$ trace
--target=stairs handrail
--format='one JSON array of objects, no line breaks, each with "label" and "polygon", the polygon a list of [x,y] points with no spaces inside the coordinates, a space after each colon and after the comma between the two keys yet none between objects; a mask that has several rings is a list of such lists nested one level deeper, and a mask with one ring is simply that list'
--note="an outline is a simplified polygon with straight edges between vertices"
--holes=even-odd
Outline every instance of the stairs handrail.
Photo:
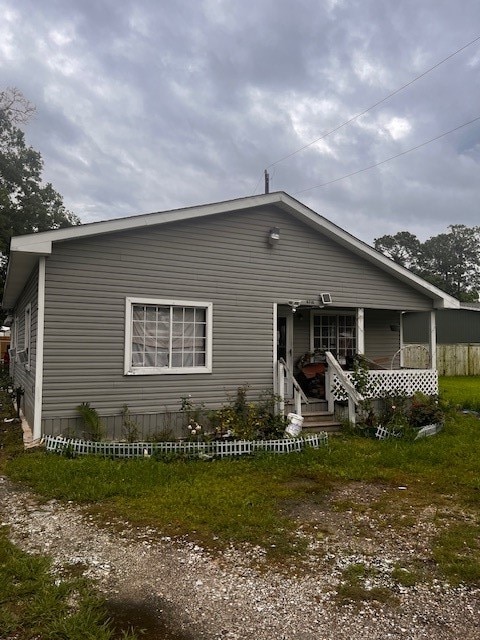
[{"label": "stairs handrail", "polygon": [[288,376],[291,380],[295,389],[300,395],[303,401],[307,404],[309,404],[309,401],[307,397],[296,379],[283,358],[279,358],[279,362],[284,368]]},{"label": "stairs handrail", "polygon": [[346,392],[348,401],[349,418],[350,422],[355,423],[356,408],[364,399],[363,395],[357,390],[345,373],[336,359],[330,351],[326,351],[325,354],[329,367],[334,371]]}]

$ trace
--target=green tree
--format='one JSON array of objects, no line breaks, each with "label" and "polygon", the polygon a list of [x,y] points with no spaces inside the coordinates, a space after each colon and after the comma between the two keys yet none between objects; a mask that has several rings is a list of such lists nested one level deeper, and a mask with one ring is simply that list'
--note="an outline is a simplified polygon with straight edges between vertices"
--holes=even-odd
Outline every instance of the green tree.
[{"label": "green tree", "polygon": [[62,197],[49,182],[44,184],[42,180],[43,161],[40,153],[26,144],[24,133],[17,125],[26,123],[34,112],[34,108],[17,89],[8,89],[0,93],[0,286],[2,294],[7,269],[10,241],[13,236],[75,225],[80,223],[79,218],[65,208]]},{"label": "green tree", "polygon": [[412,234],[408,232],[400,232],[392,236],[384,236],[374,240],[375,248],[441,289],[463,301],[478,301],[480,289],[480,226],[468,227],[464,225],[458,224],[448,226],[449,231],[430,238],[422,243]]},{"label": "green tree", "polygon": [[392,236],[386,235],[374,240],[374,245],[377,250],[383,253],[399,264],[409,269],[416,269],[421,251],[421,243],[415,235],[407,231],[401,231]]}]

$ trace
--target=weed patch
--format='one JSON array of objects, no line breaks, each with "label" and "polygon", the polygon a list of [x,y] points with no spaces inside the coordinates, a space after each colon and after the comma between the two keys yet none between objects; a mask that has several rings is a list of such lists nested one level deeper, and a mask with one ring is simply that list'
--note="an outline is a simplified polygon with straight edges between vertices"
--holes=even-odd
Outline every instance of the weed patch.
[{"label": "weed patch", "polygon": [[433,556],[443,574],[454,584],[462,583],[480,585],[480,520],[475,523],[464,522],[452,525],[438,535],[433,545]]},{"label": "weed patch", "polygon": [[374,581],[377,573],[372,569],[367,567],[362,563],[350,564],[343,572],[341,581],[337,589],[336,598],[337,602],[341,604],[360,604],[364,602],[394,603],[396,599],[392,591],[386,587],[382,586],[375,586]]},{"label": "weed patch", "polygon": [[[69,638],[69,640],[113,640],[114,634],[109,622],[103,600],[97,597],[92,589],[84,579],[68,579],[56,578],[50,572],[50,561],[44,557],[30,555],[21,551],[8,540],[6,528],[1,528],[0,533],[0,601],[2,605],[0,609],[0,636],[26,640],[38,638]],[[124,640],[134,640],[136,636],[128,632],[122,635]]]}]

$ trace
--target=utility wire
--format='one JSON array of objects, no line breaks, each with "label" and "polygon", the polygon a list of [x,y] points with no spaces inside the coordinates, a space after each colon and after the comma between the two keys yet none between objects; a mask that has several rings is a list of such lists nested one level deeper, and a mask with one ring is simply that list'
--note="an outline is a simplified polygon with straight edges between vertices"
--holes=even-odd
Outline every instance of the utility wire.
[{"label": "utility wire", "polygon": [[298,191],[293,195],[296,195],[335,183],[358,174],[379,166],[397,158],[417,150],[450,134],[471,124],[480,120],[480,116],[475,118],[452,129],[418,145],[383,160],[348,174],[303,190]]},{"label": "utility wire", "polygon": [[390,99],[392,97],[413,84],[441,65],[467,48],[480,40],[480,36],[478,36],[457,50],[447,56],[425,71],[372,105],[331,130],[328,131],[309,143],[296,150],[274,162],[267,166],[267,170],[306,149],[321,140],[336,132],[354,121],[371,110]]}]

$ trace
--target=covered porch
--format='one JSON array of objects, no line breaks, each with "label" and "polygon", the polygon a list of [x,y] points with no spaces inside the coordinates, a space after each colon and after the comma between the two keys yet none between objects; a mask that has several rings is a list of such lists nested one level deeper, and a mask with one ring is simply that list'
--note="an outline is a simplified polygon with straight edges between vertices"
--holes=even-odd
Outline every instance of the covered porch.
[{"label": "covered porch", "polygon": [[356,408],[363,398],[354,385],[354,364],[356,356],[361,356],[368,367],[368,397],[372,399],[395,395],[412,396],[419,391],[427,395],[436,395],[438,391],[438,375],[435,367],[436,359],[436,339],[435,310],[429,313],[429,344],[421,346],[422,351],[419,355],[420,368],[407,368],[403,365],[408,359],[409,352],[418,346],[405,345],[403,339],[403,310],[351,308],[344,308],[326,304],[314,304],[299,300],[275,307],[276,348],[274,356],[275,393],[279,399],[279,410],[285,414],[291,412],[304,416],[306,420],[315,413],[320,427],[325,423],[327,427],[335,414],[336,403],[348,403],[348,420],[355,423]]}]

